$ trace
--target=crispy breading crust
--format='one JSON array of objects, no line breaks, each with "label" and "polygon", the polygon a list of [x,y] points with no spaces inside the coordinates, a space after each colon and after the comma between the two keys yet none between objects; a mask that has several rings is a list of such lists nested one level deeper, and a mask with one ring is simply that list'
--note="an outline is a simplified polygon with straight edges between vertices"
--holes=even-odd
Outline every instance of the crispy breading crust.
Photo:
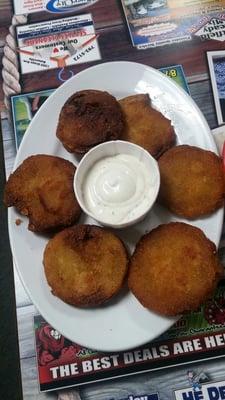
[{"label": "crispy breading crust", "polygon": [[141,238],[131,259],[128,280],[128,284],[130,289],[144,307],[166,316],[174,316],[187,311],[195,310],[213,294],[219,280],[223,275],[223,268],[219,261],[216,250],[215,244],[210,241],[201,230],[193,226],[183,223],[170,223],[159,226]]},{"label": "crispy breading crust", "polygon": [[29,218],[29,223],[28,228],[33,231],[40,232],[44,232],[66,227],[75,223],[81,214],[81,209],[75,197],[73,187],[73,180],[76,168],[72,163],[59,157],[38,154],[29,157],[11,174],[5,187],[4,198],[4,202],[7,207],[15,206],[18,211]]},{"label": "crispy breading crust", "polygon": [[121,107],[115,98],[109,93],[97,90],[84,90],[76,93],[69,98],[64,105],[60,113],[56,135],[62,143],[66,150],[73,153],[84,153],[94,146],[103,142],[120,138],[122,131],[124,128],[124,122]]},{"label": "crispy breading crust", "polygon": [[153,156],[157,158],[168,149],[175,144],[176,136],[170,120],[169,120],[151,106],[151,102],[148,94],[139,94],[124,98],[119,101],[123,111],[125,119],[125,129],[123,132],[122,139],[139,145],[148,151]]},{"label": "crispy breading crust", "polygon": [[92,225],[77,225],[66,229],[55,235],[48,243],[45,249],[43,262],[46,276],[48,283],[52,290],[52,293],[67,303],[80,307],[87,307],[100,305],[114,296],[122,287],[127,270],[128,261],[128,257],[126,249],[123,243],[116,235],[105,229]]},{"label": "crispy breading crust", "polygon": [[171,211],[176,214],[188,218],[196,218],[213,212],[224,205],[225,185],[223,168],[221,159],[214,153],[197,147],[185,145],[180,145],[169,150],[161,156],[158,162],[160,171],[161,181],[159,196],[159,202],[167,207]]}]

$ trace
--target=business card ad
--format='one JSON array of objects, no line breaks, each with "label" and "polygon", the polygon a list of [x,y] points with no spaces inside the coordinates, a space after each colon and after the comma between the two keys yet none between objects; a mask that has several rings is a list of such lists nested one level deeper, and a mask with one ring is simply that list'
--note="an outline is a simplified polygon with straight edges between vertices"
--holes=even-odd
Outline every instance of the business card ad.
[{"label": "business card ad", "polygon": [[18,49],[21,71],[24,74],[69,66],[82,63],[90,62],[101,58],[97,39],[91,14],[84,14],[65,18],[23,25],[16,28],[17,34]]}]

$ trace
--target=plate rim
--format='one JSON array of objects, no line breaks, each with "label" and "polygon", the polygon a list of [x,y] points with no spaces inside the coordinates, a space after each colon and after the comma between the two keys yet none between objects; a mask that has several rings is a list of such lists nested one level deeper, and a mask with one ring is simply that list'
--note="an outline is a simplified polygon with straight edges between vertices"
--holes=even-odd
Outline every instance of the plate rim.
[{"label": "plate rim", "polygon": [[[191,96],[179,85],[173,80],[157,69],[147,65],[131,61],[108,61],[110,62],[99,63],[84,69],[73,76],[61,85],[57,87],[53,93],[48,97],[42,106],[41,110],[44,110],[53,97],[56,97],[58,92],[62,90],[62,88],[69,86],[69,84],[79,76],[85,75],[86,72],[92,70],[92,71],[100,69],[108,66],[119,65],[129,65],[135,67],[142,68],[156,75],[161,76],[161,79],[170,83],[179,92],[188,99],[188,101],[195,109],[201,118],[203,124],[206,130],[208,131],[207,134],[213,148],[213,150],[218,156],[218,150],[212,135],[211,130],[203,113]],[[17,167],[21,152],[26,143],[28,135],[24,135],[16,155],[12,171]],[[40,110],[40,108],[33,118],[27,129],[26,133],[30,134],[29,133],[37,119],[40,111]]]},{"label": "plate rim", "polygon": [[[79,76],[84,75],[87,71],[100,69],[108,66],[109,65],[131,65],[137,68],[141,68],[159,76],[160,75],[164,80],[169,81],[172,86],[188,99],[188,101],[194,108],[201,120],[205,129],[204,136],[207,135],[212,147],[208,150],[215,152],[218,156],[218,151],[209,126],[201,110],[189,94],[169,77],[156,69],[140,63],[128,61],[111,61],[109,62],[101,63],[87,68],[79,72],[67,81],[58,87],[44,103],[41,109],[48,107],[48,104],[53,96],[57,98],[59,92],[66,86],[71,85],[71,81],[79,79]],[[12,218],[12,207],[8,209],[8,225],[10,244],[15,265],[19,276],[22,283],[32,302],[37,308],[41,315],[48,320],[51,324],[56,325],[51,322],[54,318],[46,318],[46,314],[50,315],[44,311],[44,313],[42,307],[39,307],[39,303],[35,301],[31,292],[25,281],[21,270],[18,265],[16,255],[14,239],[13,240],[12,226],[14,222]],[[17,167],[24,159],[21,155],[23,152],[23,147],[25,146],[28,135],[25,135],[17,152],[12,171],[14,171]],[[108,348],[101,347],[100,351],[121,351],[131,349],[135,347],[143,346],[145,344],[149,342],[145,340],[137,344],[120,347],[122,348],[106,347]],[[223,224],[224,208],[217,211],[220,216],[220,225],[217,229],[218,235],[218,243],[214,243],[218,247],[222,231]],[[28,128],[27,134],[33,129],[33,125],[36,123],[36,119],[39,114],[39,110],[32,120]],[[68,332],[65,333],[64,326],[58,330],[73,342],[77,340],[68,335]],[[179,317],[172,319],[172,322],[168,324],[167,330],[173,325]],[[156,335],[158,336],[165,332],[164,328]],[[80,341],[79,341],[79,345],[88,346]],[[154,340],[155,337],[149,341]]]}]

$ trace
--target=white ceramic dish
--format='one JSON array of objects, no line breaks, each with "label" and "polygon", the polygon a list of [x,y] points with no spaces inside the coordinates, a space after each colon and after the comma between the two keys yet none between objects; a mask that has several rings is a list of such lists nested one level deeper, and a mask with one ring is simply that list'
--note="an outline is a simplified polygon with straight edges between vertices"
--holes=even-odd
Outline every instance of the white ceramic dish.
[{"label": "white ceramic dish", "polygon": [[[9,231],[12,251],[15,259],[19,274],[30,297],[45,319],[69,339],[82,345],[104,351],[119,351],[138,346],[150,341],[166,330],[174,323],[175,319],[165,318],[155,314],[142,307],[132,294],[126,291],[103,307],[91,309],[79,309],[66,304],[51,294],[45,278],[42,263],[43,253],[48,237],[35,234],[27,230],[27,219],[20,216],[12,207],[9,211]],[[216,152],[216,148],[208,126],[202,114],[192,99],[169,78],[157,71],[141,64],[126,62],[114,62],[98,65],[83,71],[72,78],[56,90],[44,104],[31,123],[20,147],[15,162],[14,169],[27,157],[33,154],[43,153],[61,156],[77,163],[77,159],[66,151],[55,136],[57,121],[60,110],[66,99],[76,91],[86,89],[95,89],[106,90],[118,98],[139,93],[149,93],[154,106],[172,121],[177,135],[178,143],[185,143],[202,147]],[[116,231],[132,250],[135,244],[143,234],[160,224],[182,219],[177,218],[158,206],[154,206],[152,210],[142,222],[121,231]],[[202,229],[209,238],[218,245],[221,233],[223,217],[223,209],[210,216],[190,223]],[[92,219],[82,216],[81,222],[96,223]],[[18,226],[14,223],[19,216],[24,222]]]},{"label": "white ceramic dish", "polygon": [[[78,203],[84,212],[92,218],[99,222],[101,224],[105,226],[118,229],[121,228],[126,228],[143,220],[146,215],[154,205],[159,191],[160,181],[160,175],[157,161],[145,150],[141,147],[131,143],[119,140],[102,143],[94,147],[86,153],[78,165],[74,179],[74,189]],[[127,220],[116,222],[107,221],[100,215],[96,215],[87,208],[83,194],[83,185],[88,172],[92,169],[93,165],[98,161],[106,157],[112,157],[119,154],[125,154],[135,156],[135,158],[143,163],[145,170],[149,172],[149,176],[154,184],[152,182],[151,196],[149,196],[149,200],[144,207],[138,209],[138,212],[132,217],[128,216]],[[112,175],[112,171],[110,171],[110,176]]]}]

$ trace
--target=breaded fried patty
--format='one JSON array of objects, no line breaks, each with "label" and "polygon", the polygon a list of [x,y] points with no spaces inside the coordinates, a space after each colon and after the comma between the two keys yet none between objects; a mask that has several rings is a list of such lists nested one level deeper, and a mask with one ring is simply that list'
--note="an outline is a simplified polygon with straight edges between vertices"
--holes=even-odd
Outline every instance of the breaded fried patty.
[{"label": "breaded fried patty", "polygon": [[128,259],[126,250],[122,242],[117,236],[102,228],[92,225],[78,225],[66,229],[57,234],[48,243],[45,249],[43,262],[46,276],[48,283],[52,290],[52,293],[67,303],[80,307],[86,307],[99,305],[107,301],[119,291],[123,284],[127,269]]},{"label": "breaded fried patty", "polygon": [[28,228],[33,231],[40,232],[48,231],[72,225],[79,218],[81,211],[80,207],[75,197],[73,187],[73,180],[76,168],[71,162],[58,157],[47,155],[35,155],[27,158],[10,176],[5,188],[4,197],[4,202],[8,207],[15,206],[18,211],[29,218],[29,223]]},{"label": "breaded fried patty", "polygon": [[134,253],[131,259],[128,281],[129,288],[144,307],[166,316],[174,316],[187,311],[195,310],[212,295],[218,282],[222,277],[223,269],[219,261],[216,251],[216,247],[205,235],[200,229],[184,223],[168,223],[170,224],[160,225],[142,238],[137,245]]},{"label": "breaded fried patty", "polygon": [[103,142],[120,138],[122,131],[124,127],[124,123],[121,108],[116,99],[109,93],[97,90],[84,90],[76,93],[69,98],[64,105],[60,113],[56,135],[65,147],[68,152],[84,153],[94,146]]},{"label": "breaded fried patty", "polygon": [[159,195],[159,202],[166,206],[169,210],[178,215],[188,218],[196,218],[211,213],[224,205],[225,186],[224,181],[224,173],[222,167],[222,160],[214,153],[197,147],[185,145],[180,145],[169,150],[160,157],[159,162],[159,166],[161,179],[161,183]]},{"label": "breaded fried patty", "polygon": [[139,94],[123,98],[120,102],[124,115],[125,121],[125,129],[123,133],[122,139],[139,145],[148,151],[153,156],[157,158],[168,149],[175,144],[176,137],[170,120],[169,120],[151,106],[151,102],[148,94]]}]

